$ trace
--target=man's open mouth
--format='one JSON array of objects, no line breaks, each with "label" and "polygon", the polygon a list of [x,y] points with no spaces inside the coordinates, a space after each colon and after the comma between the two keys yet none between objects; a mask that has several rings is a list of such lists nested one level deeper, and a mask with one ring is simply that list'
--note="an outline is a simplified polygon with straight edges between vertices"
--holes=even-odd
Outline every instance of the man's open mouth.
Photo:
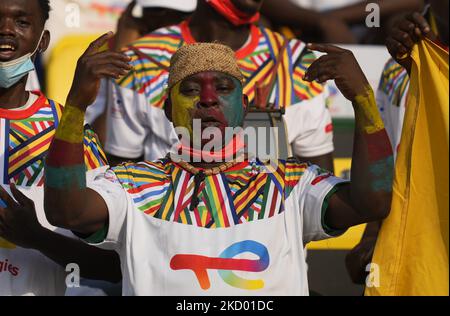
[{"label": "man's open mouth", "polygon": [[202,127],[219,127],[223,126],[223,123],[212,117],[204,117],[206,118],[201,118],[199,119],[201,122]]},{"label": "man's open mouth", "polygon": [[0,41],[0,61],[1,61],[5,62],[10,60],[13,59],[14,55],[15,55],[17,50],[16,46],[12,43],[11,43],[4,41]]}]

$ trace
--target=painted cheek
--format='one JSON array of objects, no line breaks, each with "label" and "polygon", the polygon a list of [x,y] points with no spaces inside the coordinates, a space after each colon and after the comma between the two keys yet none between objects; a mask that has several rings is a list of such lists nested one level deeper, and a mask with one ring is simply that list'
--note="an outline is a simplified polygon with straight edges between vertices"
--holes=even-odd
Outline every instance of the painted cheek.
[{"label": "painted cheek", "polygon": [[221,102],[224,106],[224,114],[230,127],[237,127],[242,125],[244,119],[244,115],[245,111],[244,112],[243,94],[242,89],[239,82],[237,82],[237,87],[230,95],[221,97],[220,96]]},{"label": "painted cheek", "polygon": [[172,89],[171,96],[173,107],[172,113],[174,126],[177,127],[184,127],[188,129],[192,136],[192,113],[194,110],[196,105],[200,100],[199,96],[193,97],[189,97],[184,95],[180,92],[180,88],[181,82]]}]

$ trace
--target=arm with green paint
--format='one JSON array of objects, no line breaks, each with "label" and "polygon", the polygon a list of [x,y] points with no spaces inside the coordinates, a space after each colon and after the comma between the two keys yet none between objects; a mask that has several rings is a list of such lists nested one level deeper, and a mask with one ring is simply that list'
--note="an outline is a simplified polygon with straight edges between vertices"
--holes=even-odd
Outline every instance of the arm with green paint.
[{"label": "arm with green paint", "polygon": [[131,68],[128,57],[121,53],[107,51],[99,52],[113,34],[109,32],[93,42],[81,57],[78,62],[74,80],[68,96],[65,109],[47,157],[45,172],[45,210],[47,218],[51,224],[85,234],[92,234],[104,228],[108,221],[108,211],[105,203],[101,196],[86,187],[86,168],[84,163],[83,134],[84,115],[87,107],[96,99],[102,77],[117,79],[127,73]]},{"label": "arm with green paint", "polygon": [[355,112],[356,125],[351,174],[351,183],[342,186],[336,193],[331,196],[325,218],[325,224],[331,228],[341,230],[360,224],[384,219],[389,214],[392,196],[392,187],[394,167],[394,160],[391,145],[379,112],[376,105],[374,94],[365,76],[355,58],[351,52],[332,45],[309,44],[309,49],[323,52],[328,54],[321,57],[308,69],[305,80],[311,81],[316,80],[322,83],[328,80],[335,80],[337,86],[346,98],[352,101]]}]

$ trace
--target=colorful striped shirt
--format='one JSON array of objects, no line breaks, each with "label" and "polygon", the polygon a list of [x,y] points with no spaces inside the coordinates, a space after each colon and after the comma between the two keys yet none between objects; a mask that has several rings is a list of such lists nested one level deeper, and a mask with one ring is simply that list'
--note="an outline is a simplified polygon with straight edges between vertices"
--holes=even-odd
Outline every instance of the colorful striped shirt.
[{"label": "colorful striped shirt", "polygon": [[[165,89],[168,78],[168,69],[172,55],[183,45],[194,43],[195,41],[190,32],[187,22],[183,22],[179,25],[161,29],[142,38],[132,44],[133,48],[138,50],[144,54],[150,56],[153,60],[141,58],[132,50],[125,51],[132,59],[133,71],[119,81],[120,86],[145,94],[150,105],[160,108],[163,107],[167,94]],[[287,48],[283,54],[277,74],[277,79],[271,97],[271,101],[277,108],[290,106],[315,97],[324,91],[324,86],[315,82],[307,82],[302,79],[306,70],[315,59],[314,54],[306,49],[306,44],[298,40],[290,40]],[[236,52],[238,63],[246,79],[244,91],[252,103],[255,98],[255,88],[258,83],[268,84],[285,40],[283,36],[268,29],[253,26],[251,30],[251,40],[242,48]]]},{"label": "colorful striped shirt", "polygon": [[[44,161],[47,154],[64,109],[62,105],[46,98],[43,94],[39,93],[38,99],[28,108],[24,110],[0,110],[0,146],[1,144],[0,176],[1,184],[7,185],[13,183],[19,186],[29,187],[36,186],[43,186],[44,182]],[[85,160],[87,170],[92,170],[107,164],[106,156],[100,146],[96,136],[90,128],[86,127],[84,140]]]}]

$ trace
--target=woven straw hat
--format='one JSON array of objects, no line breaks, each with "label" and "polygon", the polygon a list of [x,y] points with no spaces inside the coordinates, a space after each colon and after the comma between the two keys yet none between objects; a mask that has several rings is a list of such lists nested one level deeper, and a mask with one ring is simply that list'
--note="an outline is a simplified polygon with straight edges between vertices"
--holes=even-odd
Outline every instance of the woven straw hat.
[{"label": "woven straw hat", "polygon": [[216,43],[196,43],[181,47],[172,57],[171,62],[168,86],[169,89],[173,88],[179,82],[190,76],[201,72],[212,71],[216,71],[225,73],[234,77],[243,83],[244,77],[237,63],[235,53],[230,47]]}]

